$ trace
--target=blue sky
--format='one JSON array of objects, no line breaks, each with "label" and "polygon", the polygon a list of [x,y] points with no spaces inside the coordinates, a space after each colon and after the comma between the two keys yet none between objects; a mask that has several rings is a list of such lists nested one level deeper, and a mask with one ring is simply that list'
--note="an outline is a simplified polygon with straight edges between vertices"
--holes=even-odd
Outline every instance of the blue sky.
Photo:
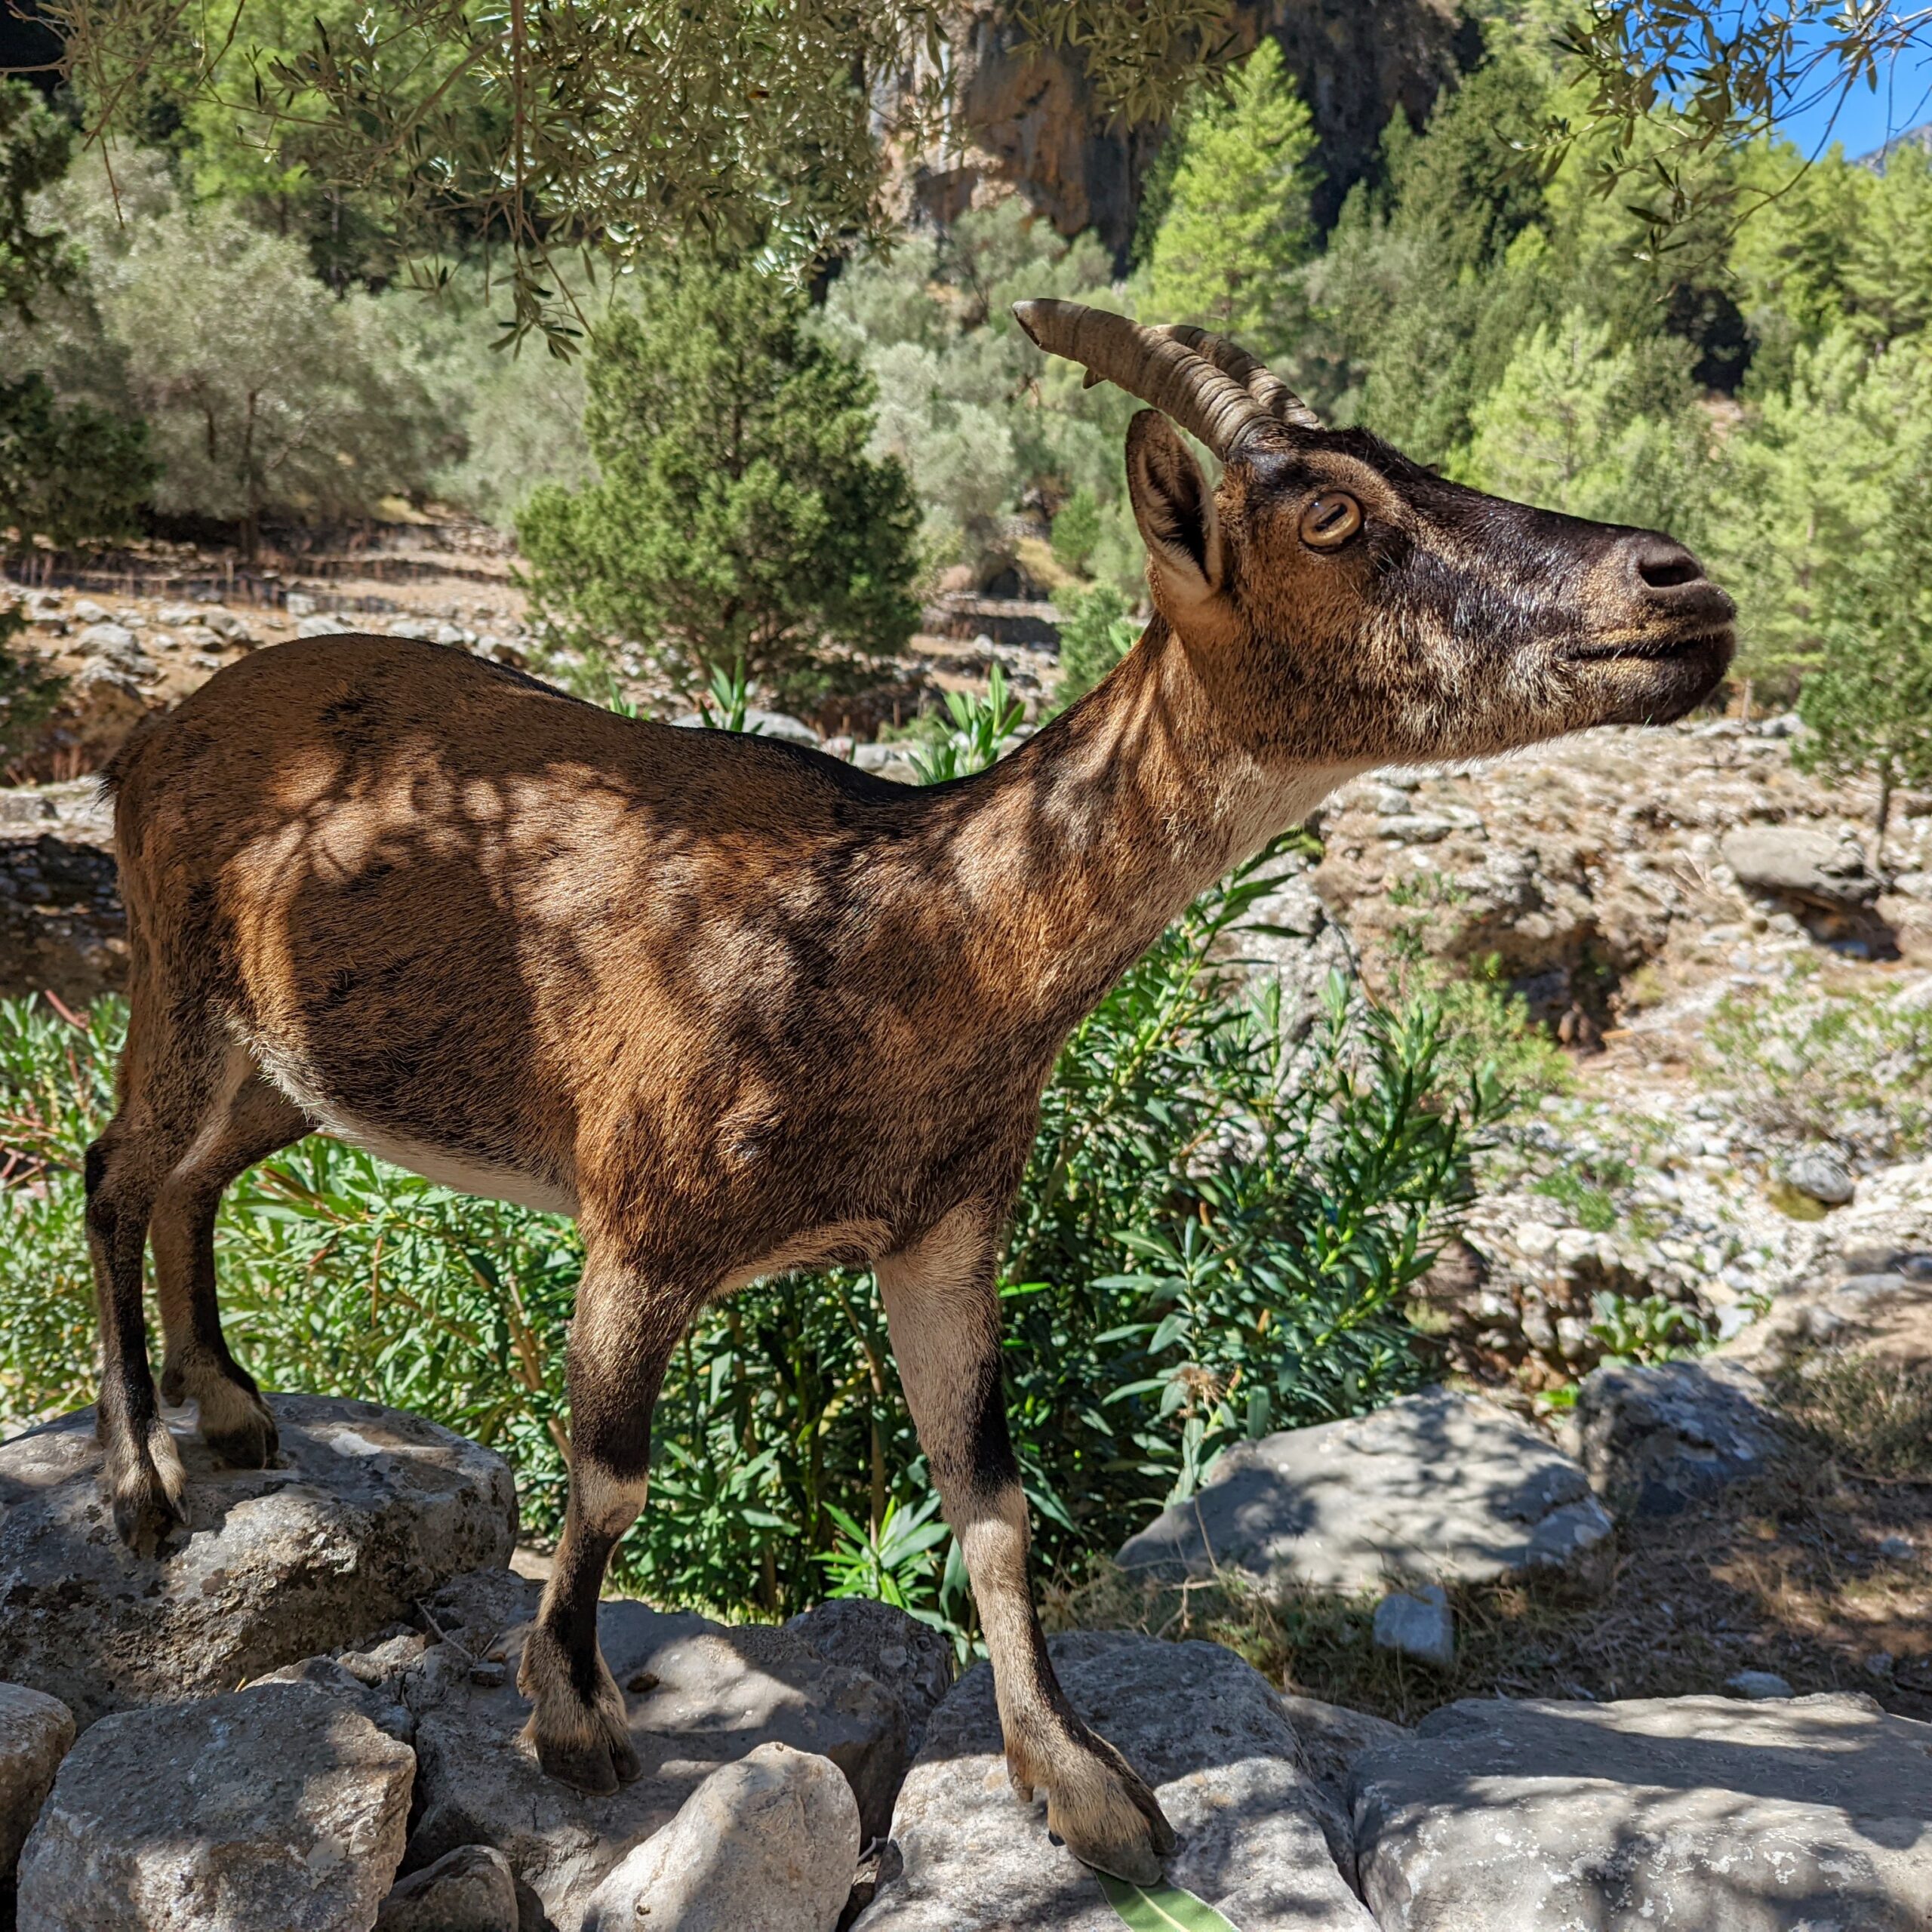
[{"label": "blue sky", "polygon": [[1924,48],[1881,71],[1879,86],[1875,93],[1860,82],[1840,105],[1835,97],[1805,103],[1780,122],[1780,131],[1810,153],[1822,143],[1841,142],[1848,155],[1856,158],[1875,149],[1891,136],[1932,118],[1932,50]]}]

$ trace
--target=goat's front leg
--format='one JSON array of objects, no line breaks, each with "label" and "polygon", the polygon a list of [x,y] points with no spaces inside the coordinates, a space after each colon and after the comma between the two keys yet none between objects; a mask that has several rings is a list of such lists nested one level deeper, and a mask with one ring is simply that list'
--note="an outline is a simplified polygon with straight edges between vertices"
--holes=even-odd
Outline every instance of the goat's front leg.
[{"label": "goat's front leg", "polygon": [[948,1520],[961,1544],[992,1666],[1010,1778],[1023,1799],[1038,1786],[1048,1792],[1048,1826],[1086,1863],[1125,1878],[1153,1883],[1175,1838],[1152,1790],[1115,1748],[1091,1731],[1073,1711],[1056,1679],[1031,1598],[1027,1568],[1028,1516],[1004,1414],[995,1272],[998,1211],[975,1205],[956,1210],[915,1246],[882,1262],[877,1269],[896,1361]]},{"label": "goat's front leg", "polygon": [[639,1775],[640,1762],[629,1740],[625,1702],[601,1655],[597,1638],[597,1611],[608,1556],[645,1503],[653,1408],[666,1365],[689,1309],[686,1298],[600,1254],[592,1237],[568,1346],[567,1374],[571,1410],[572,1449],[566,1521],[537,1621],[522,1650],[518,1686],[534,1706],[525,1732],[546,1772],[577,1789],[606,1795]]}]

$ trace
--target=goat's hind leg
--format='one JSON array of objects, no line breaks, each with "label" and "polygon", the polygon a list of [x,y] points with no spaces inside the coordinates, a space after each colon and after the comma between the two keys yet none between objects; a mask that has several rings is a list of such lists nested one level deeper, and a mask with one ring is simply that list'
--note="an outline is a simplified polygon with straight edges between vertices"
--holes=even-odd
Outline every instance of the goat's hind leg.
[{"label": "goat's hind leg", "polygon": [[216,1456],[235,1468],[265,1467],[276,1452],[278,1438],[272,1415],[252,1377],[232,1358],[222,1331],[217,1297],[214,1229],[221,1196],[228,1186],[250,1166],[300,1137],[310,1125],[303,1113],[260,1075],[251,1070],[211,1119],[161,1186],[150,1219],[156,1292],[167,1350],[159,1387],[165,1401],[177,1404],[191,1397],[197,1404],[201,1435]]},{"label": "goat's hind leg", "polygon": [[653,1408],[666,1362],[695,1304],[630,1269],[611,1263],[590,1241],[568,1346],[566,1367],[571,1408],[571,1458],[566,1521],[537,1621],[524,1645],[518,1685],[534,1706],[525,1732],[546,1774],[592,1794],[608,1794],[638,1777],[641,1766],[629,1739],[626,1705],[597,1644],[597,1611],[608,1556],[645,1503]]},{"label": "goat's hind leg", "polygon": [[1175,1838],[1152,1791],[1121,1754],[1079,1719],[1057,1682],[1032,1601],[1028,1577],[1028,1515],[1005,1420],[1000,1370],[999,1307],[995,1282],[996,1210],[959,1208],[913,1248],[881,1262],[877,1271],[896,1361],[949,1522],[961,1545],[992,1666],[1010,1779],[1023,1798],[1038,1786],[1048,1793],[1048,1826],[1086,1864],[1134,1881],[1156,1882]]},{"label": "goat's hind leg", "polygon": [[121,1538],[141,1554],[151,1553],[181,1518],[186,1477],[178,1451],[159,1411],[148,1357],[143,1300],[144,1255],[151,1214],[164,1183],[238,1084],[232,1047],[211,1026],[186,1024],[163,1002],[143,1000],[137,988],[122,1069],[121,1106],[85,1156],[86,1223],[99,1309],[103,1366],[97,1426],[103,1452],[103,1480]]}]

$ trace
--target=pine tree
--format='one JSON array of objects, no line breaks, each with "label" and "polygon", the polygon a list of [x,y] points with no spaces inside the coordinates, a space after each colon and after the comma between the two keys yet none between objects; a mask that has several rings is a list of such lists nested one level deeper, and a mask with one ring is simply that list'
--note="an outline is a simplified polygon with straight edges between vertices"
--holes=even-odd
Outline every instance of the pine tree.
[{"label": "pine tree", "polygon": [[1901,786],[1932,786],[1932,463],[1923,462],[1894,488],[1890,509],[1871,541],[1854,546],[1836,561],[1825,582],[1822,653],[1799,693],[1799,712],[1810,731],[1795,749],[1800,765],[1841,777],[1869,774],[1878,783],[1872,859],[1880,868],[1893,796]]},{"label": "pine tree", "polygon": [[1669,530],[1683,538],[1694,536],[1700,507],[1703,429],[1685,377],[1686,346],[1658,340],[1620,346],[1613,345],[1608,328],[1573,309],[1554,328],[1539,325],[1518,347],[1498,385],[1472,413],[1472,440],[1457,469],[1478,487],[1574,515]]},{"label": "pine tree", "polygon": [[1231,335],[1264,355],[1281,344],[1293,298],[1291,274],[1310,253],[1314,235],[1309,201],[1315,140],[1311,118],[1284,69],[1278,45],[1266,38],[1218,94],[1196,103],[1178,137],[1185,143],[1173,174],[1169,202],[1149,254],[1150,313],[1162,321],[1193,321]]},{"label": "pine tree", "polygon": [[622,638],[648,651],[681,688],[694,688],[734,663],[795,700],[827,689],[858,661],[891,656],[913,629],[917,506],[903,466],[866,453],[874,426],[872,381],[859,365],[808,327],[805,295],[761,270],[697,262],[643,289],[635,307],[614,312],[593,340],[585,428],[600,477],[579,491],[550,485],[533,494],[517,522],[540,606],[552,621],[586,643]]}]

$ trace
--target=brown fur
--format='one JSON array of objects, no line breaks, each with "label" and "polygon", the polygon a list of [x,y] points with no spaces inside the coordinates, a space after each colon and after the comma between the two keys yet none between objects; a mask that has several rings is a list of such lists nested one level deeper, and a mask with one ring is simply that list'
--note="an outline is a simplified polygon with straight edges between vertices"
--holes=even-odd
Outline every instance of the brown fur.
[{"label": "brown fur", "polygon": [[[1211,496],[1174,431],[1149,412],[1131,432],[1128,470],[1160,615],[1098,691],[989,773],[913,791],[783,743],[625,720],[459,653],[370,636],[310,640],[262,652],[222,672],[118,761],[118,835],[131,931],[132,1014],[119,1112],[89,1159],[89,1221],[102,1299],[107,1479],[123,1535],[151,1547],[178,1515],[179,1463],[155,1416],[140,1308],[141,1241],[152,1220],[172,1395],[189,1394],[235,1460],[272,1454],[272,1423],[220,1337],[211,1238],[214,1202],[235,1172],[313,1125],[353,1137],[439,1177],[577,1214],[587,1257],[568,1357],[574,1444],[571,1503],[555,1574],[521,1667],[535,1747],[549,1769],[593,1791],[636,1774],[621,1700],[596,1651],[595,1610],[608,1553],[642,1505],[652,1404],[669,1351],[706,1300],[762,1271],[835,1261],[877,1267],[910,1403],[980,1604],[1016,1785],[1047,1788],[1052,1825],[1083,1858],[1149,1878],[1172,1839],[1148,1787],[1072,1712],[1054,1678],[1028,1594],[1026,1518],[1000,1401],[995,1273],[1001,1229],[1029,1152],[1041,1088],[1069,1029],[1198,891],[1354,773],[1382,761],[1475,755],[1601,721],[1677,715],[1709,689],[1727,657],[1728,603],[1667,540],[1503,506],[1427,476],[1362,435],[1305,436],[1251,450]],[[1309,550],[1296,534],[1310,493],[1344,488],[1364,505],[1362,535],[1333,554]]]}]

